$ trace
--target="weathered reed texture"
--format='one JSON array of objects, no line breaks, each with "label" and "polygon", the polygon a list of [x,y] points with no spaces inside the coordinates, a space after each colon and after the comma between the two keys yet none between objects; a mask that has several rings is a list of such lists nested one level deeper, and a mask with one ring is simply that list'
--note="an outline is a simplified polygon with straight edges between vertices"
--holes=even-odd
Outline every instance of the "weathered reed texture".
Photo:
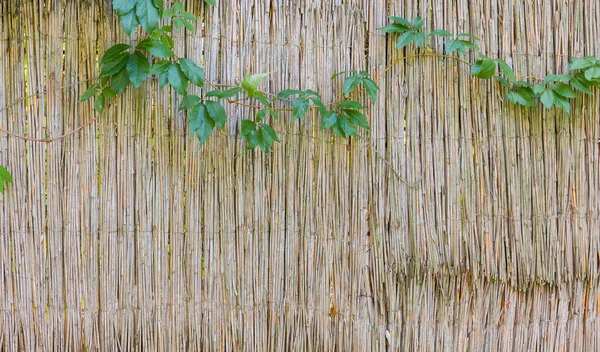
[{"label": "weathered reed texture", "polygon": [[[525,110],[504,103],[498,85],[471,79],[467,67],[438,57],[403,60],[379,79],[383,94],[368,108],[371,131],[345,142],[319,130],[318,115],[293,123],[288,113],[273,123],[283,139],[270,155],[248,151],[237,136],[239,120],[255,113],[241,106],[229,106],[229,127],[202,147],[187,133],[185,115],[177,111],[179,97],[150,82],[134,93],[128,91],[98,122],[61,141],[43,145],[0,134],[0,163],[10,168],[16,182],[0,199],[0,345],[3,350],[95,350],[320,351],[432,350],[461,351],[550,350],[571,351],[600,349],[600,284],[598,266],[600,243],[600,94],[575,100],[571,117],[559,111]],[[208,79],[218,84],[236,84],[247,73],[272,72],[263,88],[272,93],[284,88],[317,89],[328,102],[340,97],[342,79],[330,81],[333,73],[353,68],[366,69],[378,76],[389,63],[413,52],[395,50],[395,41],[375,29],[386,24],[386,15],[423,16],[429,29],[440,28],[479,35],[483,52],[512,63],[520,75],[540,76],[566,70],[569,56],[600,55],[600,9],[597,1],[503,1],[229,0],[207,9],[200,1],[188,1],[186,9],[201,15],[206,24],[193,35],[176,33],[176,54],[204,62]],[[0,127],[36,138],[55,137],[81,126],[95,117],[91,105],[76,102],[97,72],[97,55],[116,42],[126,41],[108,1],[0,1]]]}]

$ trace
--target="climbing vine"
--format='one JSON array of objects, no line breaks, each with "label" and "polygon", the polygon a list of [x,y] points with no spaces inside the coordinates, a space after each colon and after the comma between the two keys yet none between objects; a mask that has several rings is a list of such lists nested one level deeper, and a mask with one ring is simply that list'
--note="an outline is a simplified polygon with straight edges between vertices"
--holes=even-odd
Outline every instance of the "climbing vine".
[{"label": "climbing vine", "polygon": [[[380,90],[376,82],[394,65],[410,56],[405,56],[392,63],[375,79],[365,70],[353,70],[335,74],[332,79],[343,76],[343,98],[333,103],[324,104],[319,93],[312,90],[284,89],[270,99],[258,88],[268,73],[249,74],[243,78],[241,85],[222,90],[207,80],[203,68],[190,59],[176,56],[174,50],[173,29],[195,31],[196,15],[183,10],[183,4],[176,2],[165,8],[164,0],[113,0],[113,7],[125,32],[130,35],[141,27],[147,35],[134,47],[123,43],[115,44],[106,51],[100,60],[100,82],[90,86],[81,96],[80,103],[94,98],[94,108],[100,116],[119,95],[127,90],[130,84],[135,91],[151,76],[157,77],[161,88],[168,86],[175,92],[183,97],[178,110],[186,112],[188,127],[202,145],[218,129],[224,129],[227,121],[226,111],[222,103],[241,104],[255,109],[254,118],[240,121],[240,135],[246,141],[247,149],[259,148],[268,154],[274,142],[280,142],[277,133],[267,122],[268,118],[279,119],[279,111],[291,111],[293,120],[300,120],[310,109],[317,109],[321,118],[321,129],[329,129],[342,138],[358,135],[358,128],[370,129],[368,121],[363,112],[365,107],[356,99],[363,91],[374,102]],[[577,97],[576,91],[591,95],[593,88],[600,86],[600,60],[591,56],[575,59],[570,63],[568,74],[552,74],[544,78],[519,79],[510,65],[500,58],[493,59],[477,51],[479,47],[476,43],[480,39],[468,33],[454,34],[441,28],[426,33],[423,29],[424,22],[419,16],[411,21],[401,17],[389,16],[391,23],[379,30],[397,37],[396,48],[401,49],[410,46],[427,49],[409,57],[435,56],[457,60],[471,67],[471,75],[484,80],[495,78],[506,91],[506,98],[513,103],[529,107],[536,107],[539,101],[547,110],[556,107],[570,113],[570,99]],[[7,169],[0,165],[0,193],[4,191],[6,184],[14,182]],[[434,53],[431,48],[431,40],[436,37],[444,38],[444,53]],[[290,108],[276,108],[272,105],[277,100],[292,104]],[[187,94],[190,84],[201,88],[199,95]],[[471,51],[475,53],[476,60],[472,63],[463,57]],[[216,0],[204,0],[207,5],[216,6]],[[47,143],[60,138],[39,141]],[[160,25],[166,21],[169,25]]]}]

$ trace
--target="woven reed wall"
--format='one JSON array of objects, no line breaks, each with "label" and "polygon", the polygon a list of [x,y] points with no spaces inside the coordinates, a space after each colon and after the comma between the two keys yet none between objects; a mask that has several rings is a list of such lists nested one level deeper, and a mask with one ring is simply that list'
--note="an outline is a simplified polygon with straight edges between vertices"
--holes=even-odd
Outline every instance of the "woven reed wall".
[{"label": "woven reed wall", "polygon": [[[230,104],[228,129],[201,146],[186,130],[185,116],[177,111],[179,98],[151,82],[121,98],[98,121],[67,138],[51,143],[35,143],[0,133],[0,162],[12,172],[16,183],[0,199],[0,345],[3,350],[55,350],[358,351],[399,350],[491,351],[520,350],[600,350],[600,110],[600,94],[574,100],[571,116],[558,111],[524,110],[503,102],[498,84],[471,79],[467,66],[436,57],[400,61],[378,81],[383,91],[367,113],[372,131],[346,141],[319,130],[316,114],[296,124],[288,113],[273,124],[283,140],[270,155],[248,151],[237,136],[238,121],[254,112]],[[386,24],[386,15],[424,16],[427,28],[469,32],[482,38],[482,52],[511,62],[519,74],[537,76],[566,71],[570,56],[600,55],[600,4],[595,0],[560,1],[382,0],[227,0],[210,9],[190,0],[185,7],[203,18],[205,25],[194,35],[176,34],[176,54],[204,62],[208,79],[219,84],[236,84],[247,73],[272,72],[263,87],[269,93],[285,88],[317,89],[327,102],[341,97],[341,80],[330,81],[331,74],[358,67],[378,75],[389,63],[412,52],[394,50],[395,41],[375,29]],[[97,74],[97,55],[114,43],[126,41],[108,1],[1,0],[0,11],[0,128],[34,138],[53,138],[83,126],[95,116],[90,104],[76,101]]]}]

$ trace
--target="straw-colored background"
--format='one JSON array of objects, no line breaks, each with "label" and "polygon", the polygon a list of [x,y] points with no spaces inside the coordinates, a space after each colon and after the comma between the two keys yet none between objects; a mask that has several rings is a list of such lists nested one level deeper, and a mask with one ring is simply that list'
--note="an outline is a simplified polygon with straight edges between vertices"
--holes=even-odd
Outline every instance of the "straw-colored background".
[{"label": "straw-colored background", "polygon": [[[382,92],[367,114],[373,132],[363,131],[361,139],[342,140],[320,131],[316,114],[296,124],[288,113],[273,125],[283,138],[270,156],[245,150],[237,133],[239,120],[253,114],[245,108],[230,105],[228,128],[202,146],[187,132],[184,114],[177,112],[178,98],[151,81],[135,93],[127,92],[98,122],[65,139],[50,144],[29,142],[0,133],[0,163],[10,169],[16,181],[0,199],[0,347],[9,350],[123,350],[374,351],[378,350],[563,351],[600,350],[600,285],[599,280],[600,216],[600,95],[573,100],[573,113],[516,108],[505,101],[497,83],[471,79],[467,66],[439,58],[417,58],[400,62],[379,81]],[[176,33],[176,53],[204,63],[208,79],[218,84],[236,84],[247,73],[272,72],[262,88],[270,93],[285,88],[317,89],[327,102],[339,98],[342,79],[330,81],[331,74],[356,67],[376,74],[406,52],[394,50],[395,41],[376,29],[386,24],[386,15],[423,16],[427,29],[440,28],[479,35],[483,53],[510,61],[519,74],[539,76],[566,71],[569,57],[600,54],[600,6],[596,0],[559,1],[383,0],[226,0],[205,12],[200,0],[187,2],[186,9],[202,16],[205,26],[194,35]],[[78,104],[78,98],[96,75],[97,55],[116,42],[126,41],[108,1],[2,0],[0,7],[0,128],[35,138],[51,138],[71,131],[94,118],[91,103]]]}]

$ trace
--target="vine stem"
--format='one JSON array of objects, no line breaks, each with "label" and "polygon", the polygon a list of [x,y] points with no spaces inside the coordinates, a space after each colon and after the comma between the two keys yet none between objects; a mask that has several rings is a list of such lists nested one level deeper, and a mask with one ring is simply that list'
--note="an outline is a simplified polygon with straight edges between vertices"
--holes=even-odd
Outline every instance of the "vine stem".
[{"label": "vine stem", "polygon": [[[103,115],[98,113],[95,117],[81,126],[66,133],[59,136],[45,139],[39,139],[11,132],[5,129],[0,126],[0,132],[13,137],[27,141],[45,143],[49,143],[61,140],[70,136],[84,129],[100,119]],[[421,57],[434,57],[450,59],[472,67],[472,64],[458,56],[429,52],[427,53],[420,53],[403,56],[395,60],[391,63],[375,77],[374,81],[377,82],[382,79],[385,74],[392,68],[401,62],[409,59]],[[228,98],[227,101],[231,104],[252,108],[263,108],[259,105],[250,104]],[[43,91],[20,99],[1,109],[0,112],[5,110],[9,107],[25,100],[49,92]],[[93,78],[57,88],[49,91],[54,91],[59,90],[85,82],[97,80],[98,77]],[[346,100],[345,98],[325,104],[325,106],[331,106],[336,105]],[[543,80],[543,78],[532,76],[521,76],[517,75],[517,77],[539,80]],[[287,108],[273,108],[272,111],[293,111],[293,109]],[[219,89],[217,85],[206,79],[205,82],[215,89]],[[353,92],[350,96],[358,95],[365,89],[360,89]],[[107,110],[112,106],[112,102],[106,106],[105,110]],[[309,108],[314,109],[319,108],[313,105]]]}]

